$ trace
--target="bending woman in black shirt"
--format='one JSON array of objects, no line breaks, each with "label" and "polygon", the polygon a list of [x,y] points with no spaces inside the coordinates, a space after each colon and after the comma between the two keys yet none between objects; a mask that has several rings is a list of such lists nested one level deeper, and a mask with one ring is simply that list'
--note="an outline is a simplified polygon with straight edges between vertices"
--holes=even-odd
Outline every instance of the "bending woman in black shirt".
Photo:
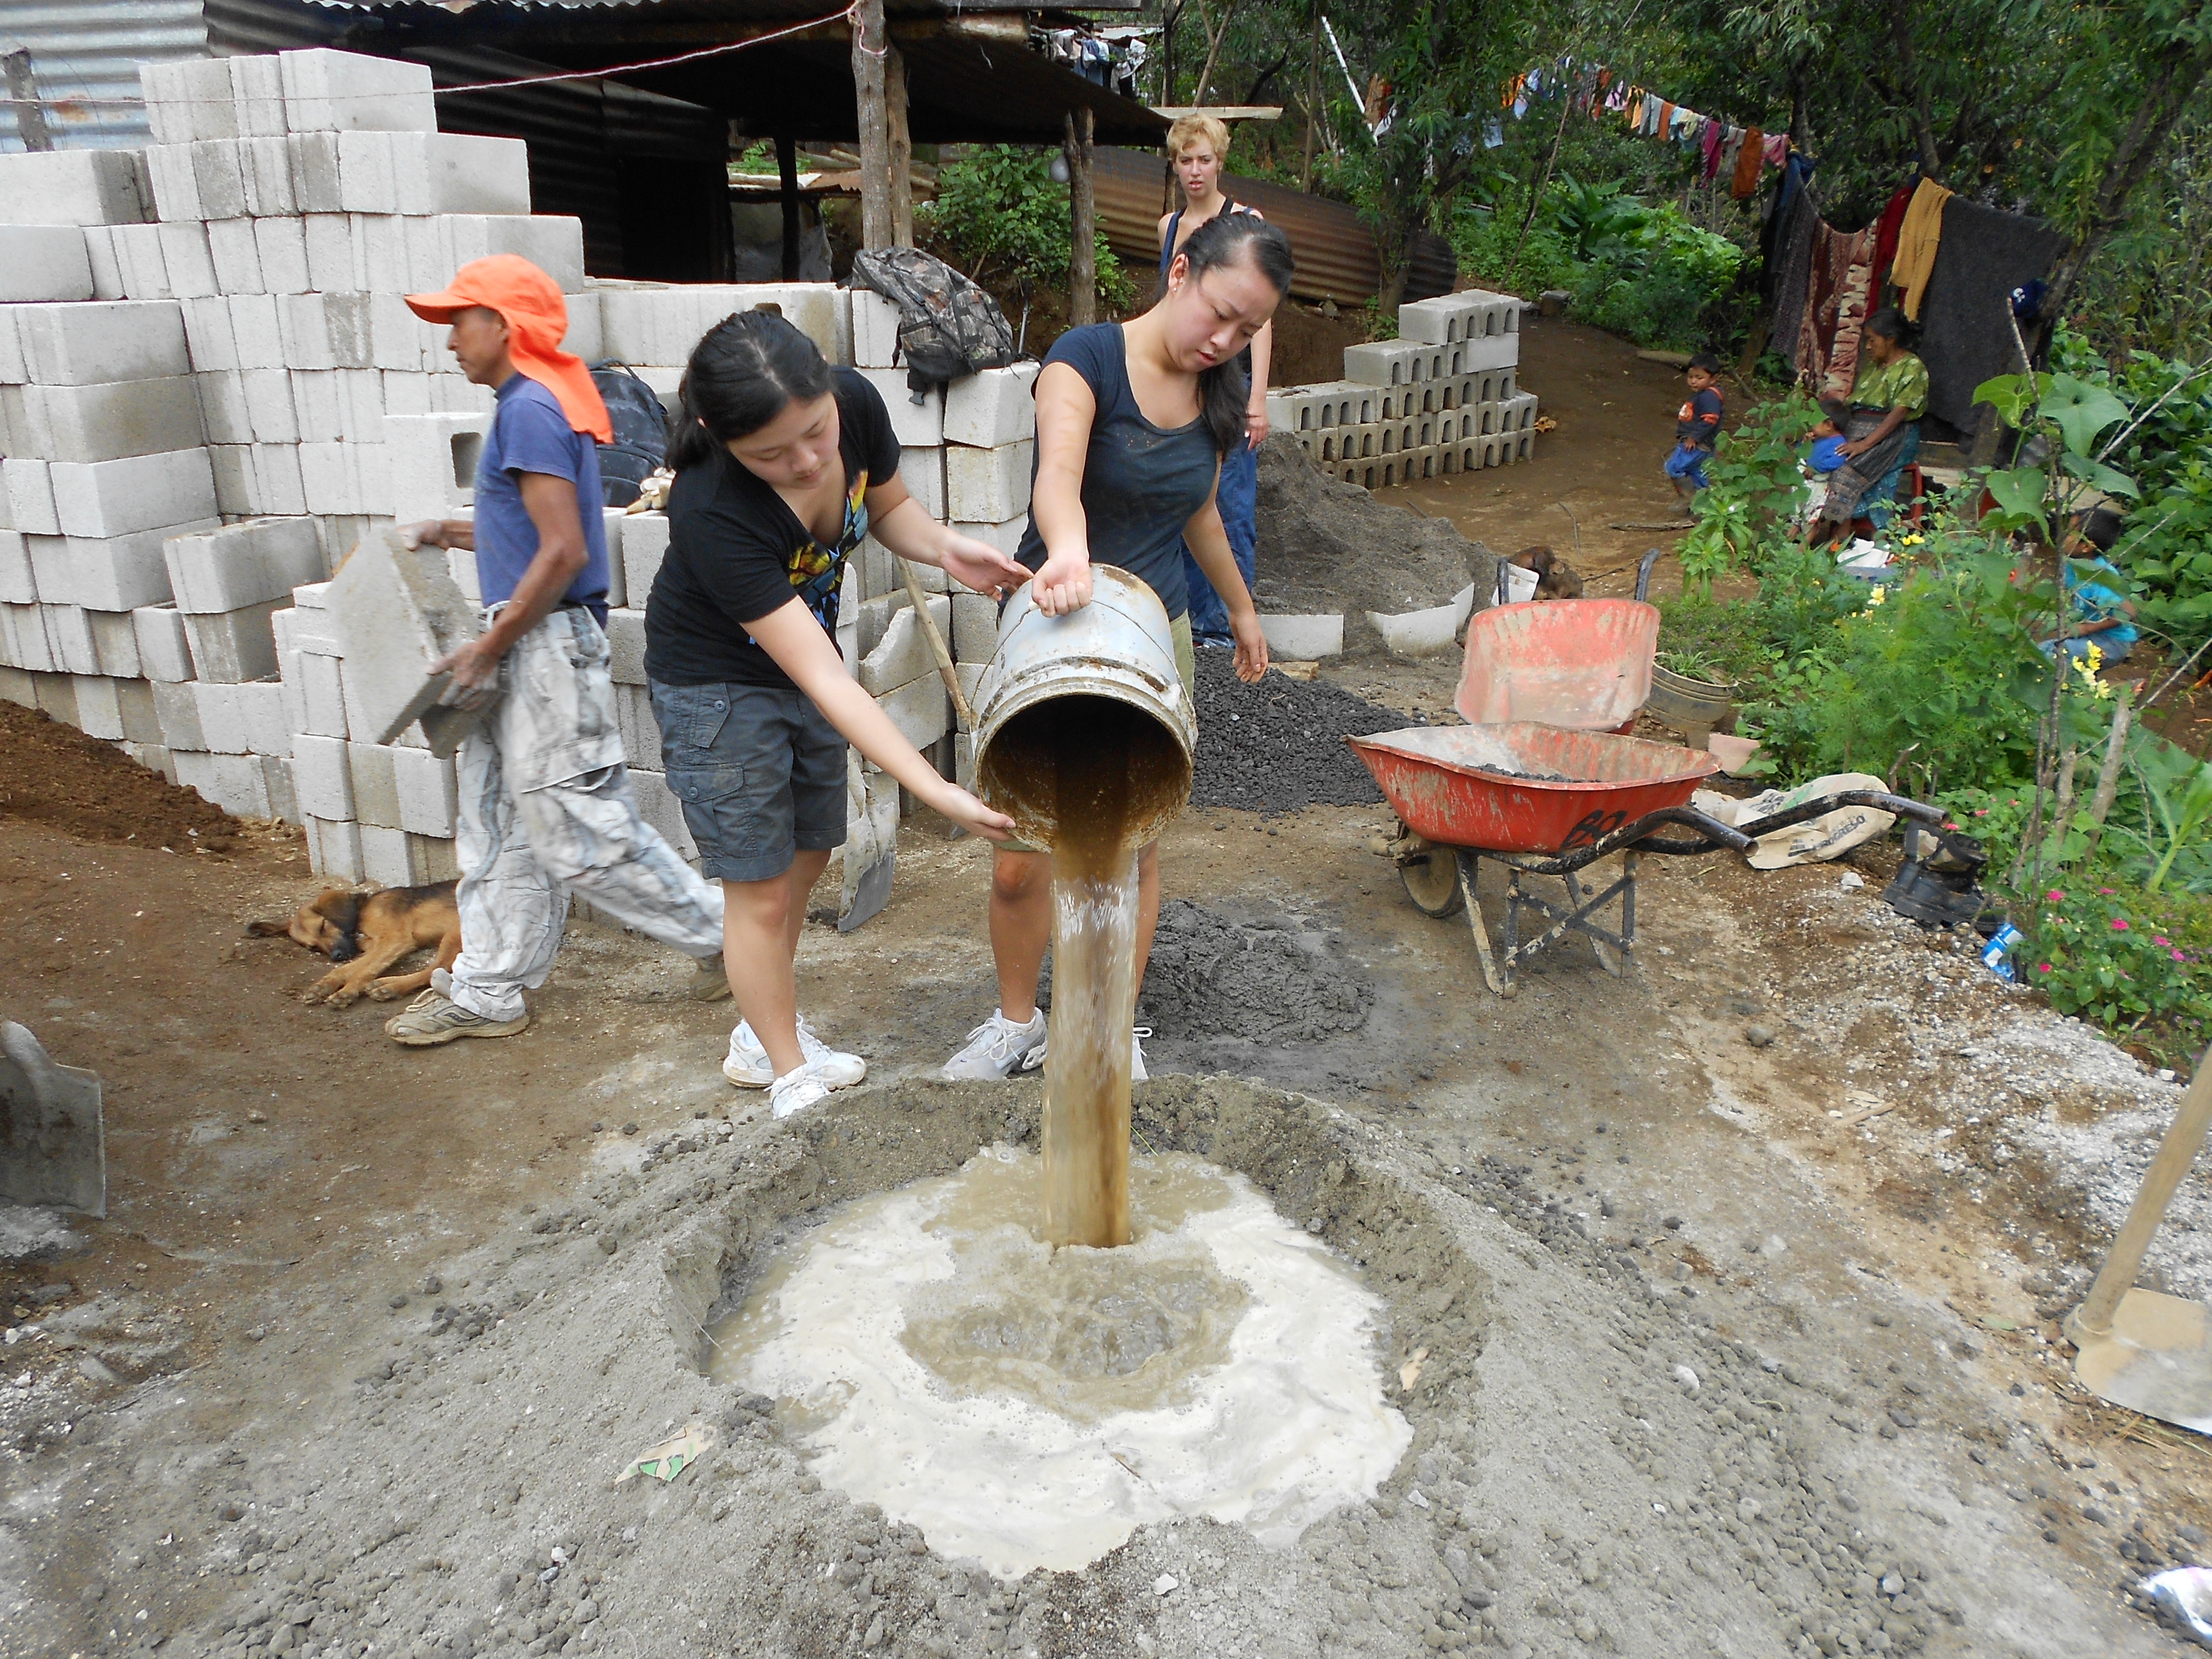
[{"label": "bending woman in black shirt", "polygon": [[[1232,555],[1214,499],[1223,457],[1246,440],[1246,386],[1236,358],[1274,313],[1292,274],[1291,250],[1280,230],[1255,216],[1221,214],[1196,229],[1173,258],[1160,300],[1134,320],[1070,330],[1048,351],[1036,387],[1037,434],[1031,518],[1018,551],[1039,609],[1056,616],[1090,602],[1093,557],[1126,570],[1151,585],[1169,613],[1187,691],[1194,679],[1182,550],[1186,544],[1227,609],[1239,678],[1256,682],[1267,670],[1267,649],[1253,603]],[[943,1068],[953,1079],[1003,1078],[1031,1063],[1045,1042],[1045,1021],[1034,1000],[1051,925],[1050,858],[1041,852],[1001,848],[995,860],[988,914],[1001,1005]],[[1156,844],[1141,851],[1136,969],[1140,982],[1158,912],[1160,882]],[[1140,1048],[1133,1055],[1133,1078],[1145,1077]]]},{"label": "bending woman in black shirt", "polygon": [[865,1061],[823,1045],[797,1014],[793,962],[808,894],[847,831],[847,740],[921,800],[979,836],[1006,838],[1012,822],[939,775],[848,673],[835,639],[844,565],[869,533],[895,555],[942,568],[969,588],[1004,597],[1030,574],[994,548],[933,520],[896,476],[900,448],[880,395],[854,370],[830,368],[805,334],[773,313],[732,315],[702,339],[684,375],[669,505],[670,545],[647,605],[646,667],[671,789],[678,796],[708,877],[725,884],[725,967],[743,1018],[733,1033],[724,1073],[738,1086],[769,1088],[775,1116],[787,1116],[865,1076]]}]

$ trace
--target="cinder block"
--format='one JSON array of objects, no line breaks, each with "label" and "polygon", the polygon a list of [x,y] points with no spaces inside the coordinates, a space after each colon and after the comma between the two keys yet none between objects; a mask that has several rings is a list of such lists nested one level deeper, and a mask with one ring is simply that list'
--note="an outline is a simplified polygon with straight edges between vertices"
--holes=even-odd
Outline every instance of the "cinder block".
[{"label": "cinder block", "polygon": [[199,299],[215,295],[221,291],[215,272],[210,246],[204,225],[198,222],[163,222],[155,227],[172,295],[179,300]]},{"label": "cinder block", "polygon": [[[312,871],[325,878],[351,884],[363,879],[362,853],[359,825],[350,820],[331,821],[305,815]],[[300,767],[296,757],[293,768],[295,792],[298,787]]]},{"label": "cinder block", "polygon": [[640,814],[684,860],[696,859],[699,852],[682,812],[682,804],[668,787],[664,772],[632,767],[628,775]]},{"label": "cinder block", "polygon": [[202,372],[235,372],[240,368],[229,300],[219,295],[179,302],[188,344],[188,360],[193,368]]},{"label": "cinder block", "polygon": [[70,386],[32,385],[24,389],[25,416],[39,436],[38,451],[48,461],[91,463],[197,447],[207,441],[199,402],[191,375],[175,375],[158,379]]},{"label": "cinder block", "polygon": [[94,298],[92,271],[83,229],[74,225],[0,225],[0,302],[80,301]]},{"label": "cinder block", "polygon": [[7,665],[38,673],[52,672],[56,667],[40,608],[37,605],[0,605],[0,658]]},{"label": "cinder block", "polygon": [[454,759],[438,757],[425,750],[403,749],[390,751],[394,758],[392,770],[401,827],[411,834],[436,838],[451,837],[455,834],[458,796]]},{"label": "cinder block", "polygon": [[[621,543],[625,511],[620,508],[603,507],[601,511],[604,544],[608,556],[609,571],[605,603],[611,607],[628,607],[630,604],[628,590],[626,570],[623,559]],[[642,610],[645,595],[641,595],[637,609]]]},{"label": "cinder block", "polygon": [[607,355],[604,349],[599,295],[595,292],[569,292],[564,295],[569,324],[562,342],[563,349],[584,358],[587,362],[599,361]]},{"label": "cinder block", "polygon": [[201,722],[198,690],[193,682],[152,682],[152,696],[165,746],[175,751],[205,751],[206,745]]},{"label": "cinder block", "polygon": [[295,216],[254,218],[252,222],[263,285],[270,293],[283,295],[307,293],[313,286],[310,279],[304,219]]},{"label": "cinder block", "polygon": [[282,136],[288,130],[280,57],[276,54],[235,55],[221,60],[227,69],[230,82],[234,123],[240,137]]},{"label": "cinder block", "polygon": [[282,136],[240,138],[239,154],[247,213],[257,218],[297,216],[302,210],[298,205],[287,139]]},{"label": "cinder block", "polygon": [[259,758],[250,755],[221,755],[214,757],[215,790],[211,799],[227,813],[234,817],[266,819],[272,815],[265,772]]},{"label": "cinder block", "polygon": [[428,879],[428,866],[418,858],[419,839],[400,831],[363,823],[360,827],[363,880],[384,886],[404,886],[419,884]]},{"label": "cinder block", "polygon": [[1445,378],[1451,355],[1447,348],[1416,341],[1370,342],[1345,349],[1345,379],[1359,384],[1381,387],[1393,387],[1425,380]]},{"label": "cinder block", "polygon": [[1517,366],[1520,337],[1517,331],[1467,341],[1459,351],[1459,369],[1462,374],[1472,374]]},{"label": "cinder block", "polygon": [[0,530],[0,605],[34,605],[38,600],[37,585],[28,539],[23,533],[11,530]]},{"label": "cinder block", "polygon": [[151,217],[138,150],[87,149],[0,155],[0,223],[97,225],[142,222]]},{"label": "cinder block", "polygon": [[261,518],[228,526],[202,534],[173,538],[162,544],[177,608],[189,615],[232,612],[272,600],[288,600],[294,587],[323,580],[328,574],[323,550],[313,520],[304,518]]},{"label": "cinder block", "polygon": [[34,678],[36,706],[51,718],[60,723],[74,726],[78,720],[75,707],[75,679],[66,673],[39,673]]},{"label": "cinder block", "polygon": [[1033,440],[991,448],[957,447],[945,451],[946,492],[950,518],[955,521],[997,523],[1013,519],[1027,511],[1034,460]]},{"label": "cinder block", "polygon": [[78,227],[84,240],[92,291],[90,298],[108,301],[127,298],[114,245],[115,227]]},{"label": "cinder block", "polygon": [[428,667],[479,632],[477,612],[457,588],[439,549],[409,550],[389,531],[363,539],[331,581],[325,602],[345,653],[349,723],[356,734],[380,743],[389,742],[418,718],[430,715],[424,728],[434,750],[449,754],[473,721],[456,720],[435,707],[447,679]]},{"label": "cinder block", "polygon": [[[25,306],[15,313],[29,380],[48,385],[88,385],[182,374],[190,372],[180,305],[173,300],[100,301]],[[0,155],[0,162],[23,158]]]},{"label": "cinder block", "polygon": [[269,817],[296,825],[304,820],[298,807],[290,759],[264,756],[258,757],[264,781]]},{"label": "cinder block", "polygon": [[210,518],[107,538],[62,538],[63,556],[67,563],[69,601],[98,611],[121,612],[169,602],[173,592],[162,544],[171,537],[198,533],[216,527],[216,520]]},{"label": "cinder block", "polygon": [[118,702],[122,715],[125,739],[129,743],[165,746],[154,701],[152,684],[142,678],[133,677],[118,678],[116,682]]},{"label": "cinder block", "polygon": [[1034,386],[1041,366],[1033,362],[985,371],[950,383],[945,390],[943,427],[945,441],[949,444],[994,447],[1035,438]]},{"label": "cinder block", "polygon": [[1028,514],[1024,514],[999,523],[983,523],[954,520],[951,526],[956,532],[988,544],[1012,559],[1016,556],[1028,523]]},{"label": "cinder block", "polygon": [[201,215],[210,220],[244,217],[247,213],[245,163],[240,142],[234,138],[195,141],[186,147]]},{"label": "cinder block", "polygon": [[278,672],[270,616],[281,602],[271,601],[226,612],[210,614],[182,613],[196,677],[200,680],[224,684],[241,684],[273,676]]},{"label": "cinder block", "polygon": [[257,444],[251,447],[253,499],[251,511],[264,515],[288,516],[304,514],[309,511],[302,477],[300,449],[295,446],[278,444]]},{"label": "cinder block", "polygon": [[148,680],[161,683],[178,683],[191,681],[194,673],[182,614],[170,605],[137,607],[131,614],[138,646],[142,673]]},{"label": "cinder block", "polygon": [[361,291],[370,287],[358,262],[350,216],[338,213],[309,213],[301,222],[309,289],[317,291]]},{"label": "cinder block", "polygon": [[343,738],[349,736],[339,661],[337,657],[302,651],[294,659],[299,685],[296,734]]},{"label": "cinder block", "polygon": [[53,535],[61,533],[49,465],[42,460],[21,458],[0,459],[0,514],[4,514],[0,526],[27,534]]},{"label": "cinder block", "polygon": [[391,494],[388,508],[400,523],[455,517],[472,506],[475,475],[489,419],[477,415],[426,414],[416,416],[386,416],[383,423]]},{"label": "cinder block", "polygon": [[79,606],[42,603],[38,609],[57,670],[71,674],[94,674],[98,672],[98,654],[86,613]]},{"label": "cinder block", "polygon": [[527,148],[523,140],[433,132],[346,132],[337,134],[339,201],[333,203],[302,197],[303,209],[428,216],[442,214],[529,214]]},{"label": "cinder block", "polygon": [[247,752],[266,757],[290,757],[294,739],[284,707],[283,684],[277,678],[235,686],[240,715],[246,729]]},{"label": "cinder block", "polygon": [[890,369],[899,362],[899,330],[902,316],[896,302],[868,290],[854,289],[851,295],[852,361],[857,368]]},{"label": "cinder block", "polygon": [[[910,603],[891,617],[882,637],[871,652],[860,659],[856,678],[871,696],[880,698],[897,690],[918,677],[938,675],[937,662]],[[954,623],[953,600],[948,596],[927,596],[928,613],[949,649]]]},{"label": "cinder block", "polygon": [[[302,214],[343,213],[348,211],[339,134],[327,132],[289,135],[285,142],[291,167],[295,200]],[[390,194],[388,175],[383,190],[387,204]],[[374,210],[389,212],[388,204]]]},{"label": "cinder block", "polygon": [[647,513],[626,516],[623,521],[620,556],[624,569],[626,591],[635,608],[643,611],[669,546],[670,522],[663,513]]},{"label": "cinder block", "polygon": [[995,651],[999,619],[999,604],[989,596],[959,591],[949,596],[952,622],[951,644],[956,659],[961,662],[987,662]]},{"label": "cinder block", "polygon": [[249,749],[249,736],[240,684],[195,681],[192,690],[198,709],[200,726],[205,750],[216,754],[245,754]]},{"label": "cinder block", "polygon": [[115,265],[114,292],[122,298],[152,300],[175,298],[167,272],[157,225],[144,224],[89,228],[83,233],[88,238],[106,238]]},{"label": "cinder block", "polygon": [[24,349],[13,307],[0,307],[0,386],[20,385],[29,379]]},{"label": "cinder block", "polygon": [[948,516],[948,499],[946,483],[946,451],[941,447],[902,449],[897,476],[930,517],[943,522]]},{"label": "cinder block", "polygon": [[130,611],[88,611],[85,613],[93,637],[98,671],[101,675],[130,681],[140,681],[140,665],[134,623]]},{"label": "cinder block", "polygon": [[106,538],[215,516],[217,511],[210,461],[205,449],[196,447],[92,463],[56,463],[51,469],[56,511],[63,534]]},{"label": "cinder block", "polygon": [[501,214],[453,214],[437,220],[444,261],[441,283],[461,264],[494,254],[510,253],[523,257],[553,277],[564,292],[580,298],[586,278],[581,220],[565,216],[504,213]]},{"label": "cinder block", "polygon": [[923,447],[939,445],[945,441],[943,393],[933,386],[924,392],[922,402],[917,404],[908,389],[906,373],[899,369],[862,369],[857,371],[874,386],[890,413],[895,434],[903,447]]},{"label": "cinder block", "polygon": [[286,126],[293,133],[343,131],[435,132],[437,125],[430,70],[422,64],[319,48],[279,53],[278,70]]},{"label": "cinder block", "polygon": [[652,709],[649,690],[644,686],[618,685],[614,688],[617,730],[622,742],[625,762],[631,769],[655,769],[662,764],[659,732],[657,720]]},{"label": "cinder block", "polygon": [[27,708],[35,708],[37,704],[35,683],[33,675],[27,671],[12,666],[0,665],[0,699]]},{"label": "cinder block", "polygon": [[299,370],[289,375],[289,392],[296,429],[302,442],[337,442],[342,441],[343,422],[338,374],[345,371],[328,370],[314,371]]},{"label": "cinder block", "polygon": [[644,611],[630,609],[610,609],[606,631],[611,649],[611,678],[617,685],[644,685],[647,683],[643,663],[645,650]]},{"label": "cinder block", "polygon": [[365,825],[392,830],[402,830],[400,798],[395,769],[398,757],[408,751],[381,745],[355,743],[349,744],[349,763],[351,774],[355,817]]},{"label": "cinder block", "polygon": [[75,676],[75,705],[77,727],[88,735],[110,741],[120,741],[124,736],[122,715],[113,681],[100,674]]},{"label": "cinder block", "polygon": [[216,800],[218,792],[214,757],[207,753],[180,750],[172,747],[171,754],[174,772],[173,781],[178,787],[193,790],[212,803]]},{"label": "cinder block", "polygon": [[188,143],[195,135],[191,122],[191,103],[185,89],[186,75],[196,59],[172,59],[141,63],[138,70],[152,144],[159,147]]},{"label": "cinder block", "polygon": [[293,743],[293,783],[301,809],[311,817],[338,822],[356,817],[350,745],[341,739],[310,735],[295,735]]},{"label": "cinder block", "polygon": [[143,150],[147,188],[154,214],[162,222],[196,222],[204,221],[189,140],[171,143],[156,143]]},{"label": "cinder block", "polygon": [[299,442],[301,436],[293,393],[291,374],[281,368],[241,370],[246,410],[252,441],[266,444],[288,444]]},{"label": "cinder block", "polygon": [[949,702],[942,680],[935,673],[916,679],[878,699],[878,706],[907,739],[919,748],[926,748],[943,736],[950,723]]},{"label": "cinder block", "polygon": [[286,367],[286,346],[279,330],[280,299],[264,293],[232,293],[228,297],[235,362],[230,366],[240,369],[280,369]]}]

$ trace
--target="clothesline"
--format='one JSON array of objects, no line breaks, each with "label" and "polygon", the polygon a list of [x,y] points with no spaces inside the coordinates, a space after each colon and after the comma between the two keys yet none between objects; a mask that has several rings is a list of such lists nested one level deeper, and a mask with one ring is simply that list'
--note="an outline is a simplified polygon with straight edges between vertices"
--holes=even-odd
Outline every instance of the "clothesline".
[{"label": "clothesline", "polygon": [[[1698,152],[1703,178],[1710,182],[1726,172],[1733,197],[1744,199],[1757,193],[1764,168],[1782,167],[1791,151],[1787,134],[1766,134],[1758,127],[1746,128],[1693,110],[1626,80],[1602,64],[1562,58],[1557,64],[1536,67],[1515,77],[1505,86],[1500,106],[1516,119],[1524,118],[1534,100],[1568,96],[1571,110],[1584,110],[1594,118],[1615,116],[1638,134]],[[1502,125],[1493,120],[1489,140],[1492,148],[1503,143]]]}]

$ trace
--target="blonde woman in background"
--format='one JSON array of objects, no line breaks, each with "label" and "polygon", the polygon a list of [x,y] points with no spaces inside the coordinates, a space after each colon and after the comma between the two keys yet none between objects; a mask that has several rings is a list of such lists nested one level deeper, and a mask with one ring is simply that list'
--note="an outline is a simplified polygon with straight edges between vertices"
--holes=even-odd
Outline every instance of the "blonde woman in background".
[{"label": "blonde woman in background", "polygon": [[[1224,212],[1258,215],[1256,210],[1231,200],[1219,187],[1231,139],[1226,124],[1210,115],[1186,115],[1171,125],[1166,146],[1186,204],[1159,220],[1159,283],[1164,285],[1174,258],[1196,229]],[[1248,592],[1254,586],[1256,556],[1256,450],[1269,431],[1266,404],[1273,336],[1271,321],[1259,331],[1238,360],[1249,384],[1245,411],[1245,441],[1222,461],[1217,498],[1220,517],[1236,563]],[[1199,646],[1233,647],[1228,608],[1187,545],[1182,555],[1188,596],[1193,639]]]}]

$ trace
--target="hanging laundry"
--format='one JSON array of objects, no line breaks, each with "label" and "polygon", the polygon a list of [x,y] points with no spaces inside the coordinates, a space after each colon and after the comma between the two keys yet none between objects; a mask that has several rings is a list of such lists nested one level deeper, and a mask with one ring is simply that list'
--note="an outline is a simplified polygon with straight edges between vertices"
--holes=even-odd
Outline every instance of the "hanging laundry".
[{"label": "hanging laundry", "polygon": [[1900,186],[1891,197],[1875,228],[1876,238],[1871,278],[1872,292],[1878,298],[1889,275],[1898,246],[1902,222],[1917,186],[1912,182]]},{"label": "hanging laundry", "polygon": [[1494,149],[1501,147],[1506,143],[1500,118],[1493,117],[1490,119],[1485,133],[1485,148]]},{"label": "hanging laundry", "polygon": [[1825,402],[1847,400],[1855,380],[1863,327],[1868,311],[1875,234],[1871,228],[1846,234],[1824,224],[1816,238],[1813,260],[1813,283],[1801,331],[1799,365],[1802,379],[1816,398]]},{"label": "hanging laundry", "polygon": [[1725,138],[1725,134],[1720,123],[1708,120],[1701,141],[1703,158],[1702,176],[1705,180],[1711,180],[1718,171],[1721,149]]},{"label": "hanging laundry", "polygon": [[1784,166],[1790,155],[1790,139],[1786,133],[1768,136],[1764,141],[1762,152],[1765,165],[1780,167]]},{"label": "hanging laundry", "polygon": [[1890,279],[1904,291],[1903,308],[1907,318],[1917,322],[1937,256],[1942,233],[1944,207],[1953,192],[1925,177],[1919,181],[1901,222]]},{"label": "hanging laundry", "polygon": [[1772,347],[1795,367],[1797,344],[1811,281],[1813,250],[1821,222],[1805,184],[1814,165],[1808,158],[1792,155],[1784,164],[1784,178],[1763,238],[1765,292],[1772,316],[1770,334]]},{"label": "hanging laundry", "polygon": [[1739,163],[1746,134],[1743,129],[1730,125],[1726,130],[1719,152],[1717,174],[1725,174],[1730,179],[1732,191],[1734,178]]},{"label": "hanging laundry", "polygon": [[1757,193],[1764,156],[1765,136],[1759,128],[1753,127],[1743,134],[1732,176],[1730,196],[1735,199],[1746,199]]}]

